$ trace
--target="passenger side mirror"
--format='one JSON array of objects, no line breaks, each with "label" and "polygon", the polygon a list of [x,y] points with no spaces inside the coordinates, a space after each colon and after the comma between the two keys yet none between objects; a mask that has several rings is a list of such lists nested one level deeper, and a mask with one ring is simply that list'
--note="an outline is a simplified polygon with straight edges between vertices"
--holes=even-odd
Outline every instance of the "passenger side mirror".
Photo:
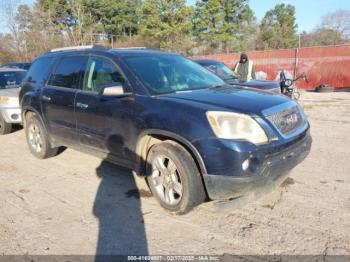
[{"label": "passenger side mirror", "polygon": [[109,84],[102,87],[99,94],[102,96],[122,96],[130,94],[125,92],[123,87],[121,83],[111,83],[113,84]]}]

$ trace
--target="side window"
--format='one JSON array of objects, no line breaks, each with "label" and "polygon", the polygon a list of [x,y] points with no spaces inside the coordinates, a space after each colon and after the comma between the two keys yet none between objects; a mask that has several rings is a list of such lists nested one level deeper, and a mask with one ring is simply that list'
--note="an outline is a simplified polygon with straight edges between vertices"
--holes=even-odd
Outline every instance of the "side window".
[{"label": "side window", "polygon": [[123,76],[114,63],[108,59],[100,57],[90,57],[85,72],[84,80],[83,85],[83,90],[97,93],[104,86],[119,83],[125,86],[126,82]]},{"label": "side window", "polygon": [[86,62],[87,58],[83,56],[76,57],[72,56],[68,56],[70,57],[64,57],[58,64],[55,71],[52,75],[50,79],[48,84],[52,86],[55,86],[75,89],[79,88],[79,80],[82,73],[82,69],[83,69]]},{"label": "side window", "polygon": [[27,73],[27,74],[24,81],[25,82],[36,84],[40,84],[40,82],[46,79],[53,64],[53,57],[43,57],[35,60]]}]

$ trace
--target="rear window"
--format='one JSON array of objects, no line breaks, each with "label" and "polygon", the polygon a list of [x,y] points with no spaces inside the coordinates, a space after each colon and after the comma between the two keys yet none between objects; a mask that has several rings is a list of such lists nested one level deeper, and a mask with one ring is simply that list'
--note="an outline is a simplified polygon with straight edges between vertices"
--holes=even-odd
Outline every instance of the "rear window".
[{"label": "rear window", "polygon": [[35,60],[28,72],[26,77],[25,82],[29,82],[35,84],[40,84],[40,82],[44,82],[46,79],[51,68],[53,63],[53,57],[43,57]]},{"label": "rear window", "polygon": [[71,56],[69,57],[65,57],[59,62],[54,73],[51,77],[48,84],[52,86],[62,87],[75,89],[79,87],[79,81],[81,76],[83,72],[82,71],[87,61],[87,57],[81,57],[83,56],[77,57]]},{"label": "rear window", "polygon": [[0,72],[0,89],[15,88],[17,88],[24,78],[26,74],[26,72],[22,71],[18,72]]}]

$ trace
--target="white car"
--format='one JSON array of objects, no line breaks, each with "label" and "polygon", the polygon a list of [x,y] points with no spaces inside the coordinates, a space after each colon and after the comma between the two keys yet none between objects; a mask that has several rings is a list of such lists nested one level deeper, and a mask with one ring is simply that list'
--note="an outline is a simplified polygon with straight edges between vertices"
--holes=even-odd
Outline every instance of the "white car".
[{"label": "white car", "polygon": [[22,124],[21,115],[21,111],[18,98],[19,90],[19,85],[24,78],[26,74],[26,70],[19,69],[15,68],[0,68],[0,135],[9,134],[12,130],[13,124]]}]

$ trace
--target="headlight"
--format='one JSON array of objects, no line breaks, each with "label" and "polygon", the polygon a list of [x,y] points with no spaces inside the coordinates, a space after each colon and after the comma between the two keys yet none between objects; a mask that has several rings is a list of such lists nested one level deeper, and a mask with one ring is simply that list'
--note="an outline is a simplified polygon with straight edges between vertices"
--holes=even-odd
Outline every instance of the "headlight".
[{"label": "headlight", "polygon": [[243,114],[227,112],[208,111],[206,114],[209,122],[213,131],[218,138],[227,139],[247,140],[248,141],[255,144],[260,144],[268,142],[267,136],[265,132],[262,128],[254,119],[247,115]]},{"label": "headlight", "polygon": [[18,103],[18,99],[17,97],[1,96],[0,97],[0,104],[4,106],[17,105]]}]

